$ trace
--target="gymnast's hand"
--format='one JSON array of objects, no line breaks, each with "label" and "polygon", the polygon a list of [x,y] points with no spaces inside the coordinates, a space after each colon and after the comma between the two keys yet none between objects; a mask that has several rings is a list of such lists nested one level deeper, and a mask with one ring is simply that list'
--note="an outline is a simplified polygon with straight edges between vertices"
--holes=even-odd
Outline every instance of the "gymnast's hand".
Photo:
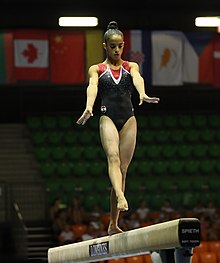
[{"label": "gymnast's hand", "polygon": [[155,97],[150,97],[145,94],[141,95],[140,96],[140,101],[139,105],[142,105],[143,102],[153,103],[157,103],[161,100],[159,98]]},{"label": "gymnast's hand", "polygon": [[77,121],[76,123],[80,125],[81,123],[83,126],[92,115],[93,117],[92,108],[86,108],[82,115],[81,116]]}]

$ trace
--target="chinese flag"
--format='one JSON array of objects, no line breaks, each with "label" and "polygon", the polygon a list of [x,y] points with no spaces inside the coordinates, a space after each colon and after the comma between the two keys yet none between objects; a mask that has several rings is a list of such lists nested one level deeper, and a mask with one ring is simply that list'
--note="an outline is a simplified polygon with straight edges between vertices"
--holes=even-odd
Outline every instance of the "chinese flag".
[{"label": "chinese flag", "polygon": [[49,53],[48,32],[41,30],[15,30],[14,33],[14,56],[15,76],[16,80],[48,80],[48,76],[49,70],[48,71]]},{"label": "chinese flag", "polygon": [[83,32],[73,31],[51,31],[50,34],[50,79],[52,83],[59,84],[81,84],[85,82],[85,37]]}]

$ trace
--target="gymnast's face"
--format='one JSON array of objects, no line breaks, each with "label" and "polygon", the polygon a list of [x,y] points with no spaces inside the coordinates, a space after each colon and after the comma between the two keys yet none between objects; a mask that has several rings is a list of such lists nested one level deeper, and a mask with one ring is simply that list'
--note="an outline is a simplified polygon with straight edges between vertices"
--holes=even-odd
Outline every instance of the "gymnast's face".
[{"label": "gymnast's face", "polygon": [[120,35],[114,34],[116,35],[111,35],[107,42],[103,43],[103,47],[104,47],[107,53],[108,58],[109,58],[114,61],[117,61],[121,59],[121,56],[123,52],[124,45],[124,41],[121,35]]}]

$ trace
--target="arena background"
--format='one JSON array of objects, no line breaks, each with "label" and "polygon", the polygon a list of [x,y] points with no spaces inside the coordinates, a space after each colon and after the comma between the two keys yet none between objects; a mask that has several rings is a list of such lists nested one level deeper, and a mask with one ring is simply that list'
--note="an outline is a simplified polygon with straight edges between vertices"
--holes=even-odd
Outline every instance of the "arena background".
[{"label": "arena background", "polygon": [[[77,128],[75,121],[85,106],[85,98],[86,84],[52,84],[47,82],[25,81],[18,81],[14,83],[1,83],[0,88],[0,188],[0,258],[0,262],[33,261],[46,261],[46,254],[47,248],[53,245],[48,218],[48,210],[51,204],[50,188],[47,184],[46,179],[41,176],[40,162],[37,158],[35,150],[36,145],[32,136],[33,128],[32,117],[42,118],[47,117],[59,118],[61,116],[71,118],[74,132]],[[216,32],[216,29],[208,28],[196,28],[194,22],[195,16],[220,15],[220,5],[218,0],[206,1],[185,1],[181,0],[149,1],[122,2],[116,1],[83,1],[79,2],[63,0],[64,1],[34,0],[30,1],[2,0],[0,10],[0,31],[2,32],[22,29],[59,30],[57,20],[59,16],[96,16],[100,19],[97,29],[105,31],[107,24],[112,20],[117,21],[122,30],[166,30],[186,32]],[[164,123],[167,115],[173,117],[176,121],[184,115],[198,117],[204,121],[198,122],[197,130],[215,130],[216,134],[220,126],[210,126],[209,117],[214,115],[218,120],[220,111],[220,89],[210,84],[186,84],[179,86],[156,86],[147,84],[148,95],[160,97],[161,101],[158,106],[145,104],[141,107],[134,106],[138,116],[154,116]],[[203,184],[200,190],[208,195],[215,192],[214,200],[220,200],[218,191],[211,182],[206,189]],[[208,170],[199,178],[217,178],[219,170]],[[32,241],[37,245],[30,245],[31,235],[37,234],[33,231],[39,231],[40,239]],[[154,192],[150,192],[153,197],[159,194],[169,194],[168,190],[158,189]],[[196,191],[190,186],[184,191],[192,195]],[[220,140],[217,136],[211,143],[219,147]],[[88,134],[95,129],[92,125],[88,125]],[[182,204],[186,211],[191,211],[192,207]],[[134,94],[134,105],[138,104],[138,96]],[[192,176],[201,174],[193,171],[186,175]],[[98,114],[98,101],[95,106],[94,114]],[[158,130],[167,130],[166,126],[159,126]],[[220,208],[220,203],[216,201],[217,212]],[[200,145],[209,143],[207,138],[207,142],[199,141]],[[210,158],[218,161],[219,155]],[[25,229],[29,227],[29,232],[29,239]],[[203,161],[208,160],[208,156],[203,156]],[[209,199],[204,199],[205,206]],[[172,158],[167,160],[172,163]],[[102,156],[99,161],[103,162]],[[195,158],[191,156],[188,160]],[[82,130],[86,132],[86,127]],[[131,192],[131,201],[133,197]]]}]

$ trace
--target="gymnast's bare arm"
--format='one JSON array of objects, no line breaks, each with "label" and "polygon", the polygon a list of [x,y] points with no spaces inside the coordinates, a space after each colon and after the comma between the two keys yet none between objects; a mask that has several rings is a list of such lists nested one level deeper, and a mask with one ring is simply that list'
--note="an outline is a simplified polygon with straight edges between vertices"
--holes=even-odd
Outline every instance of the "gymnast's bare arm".
[{"label": "gymnast's bare arm", "polygon": [[89,69],[88,73],[89,77],[89,84],[87,88],[87,97],[86,108],[81,116],[77,121],[77,122],[75,123],[84,125],[91,116],[93,116],[93,107],[97,96],[98,88],[98,66],[96,65],[92,65]]},{"label": "gymnast's bare arm", "polygon": [[129,63],[130,67],[130,72],[133,79],[133,81],[134,85],[137,90],[139,94],[140,101],[139,105],[141,105],[144,101],[150,103],[158,103],[160,99],[156,97],[149,97],[145,92],[145,86],[143,77],[140,75],[139,68],[138,64],[134,62],[131,62]]}]

